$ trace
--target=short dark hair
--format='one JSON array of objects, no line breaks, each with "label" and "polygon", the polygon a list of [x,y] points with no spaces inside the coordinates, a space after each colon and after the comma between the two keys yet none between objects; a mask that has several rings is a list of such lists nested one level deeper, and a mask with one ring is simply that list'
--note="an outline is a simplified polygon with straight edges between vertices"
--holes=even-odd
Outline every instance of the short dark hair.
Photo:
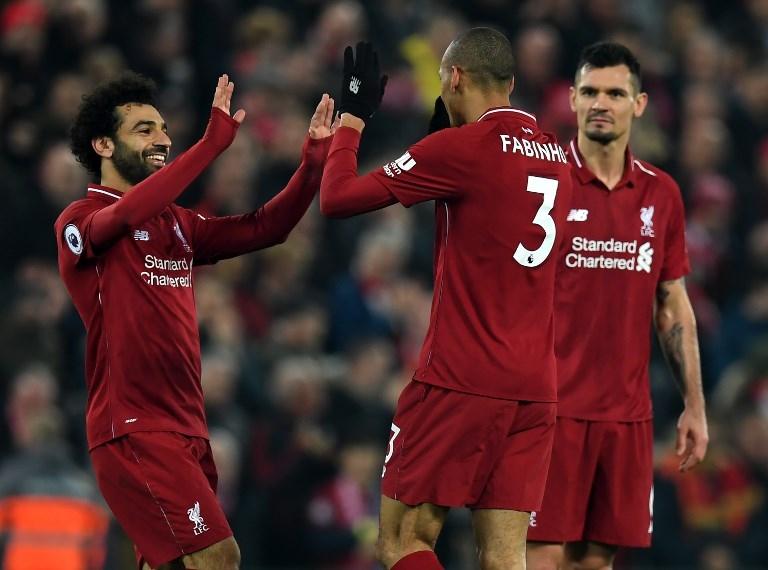
[{"label": "short dark hair", "polygon": [[446,53],[445,63],[450,66],[456,65],[462,68],[483,89],[504,87],[514,78],[515,70],[515,61],[511,44],[509,40],[503,33],[488,27],[477,27],[462,33],[452,42]]},{"label": "short dark hair", "polygon": [[91,140],[105,136],[114,138],[122,120],[116,108],[127,103],[134,103],[154,105],[156,96],[156,85],[151,79],[133,72],[125,72],[118,77],[98,86],[90,94],[84,95],[77,115],[70,129],[70,148],[76,158],[86,169],[97,177],[100,175],[101,158],[92,148]]},{"label": "short dark hair", "polygon": [[602,68],[623,65],[627,66],[631,74],[633,83],[638,93],[641,89],[641,70],[639,62],[633,53],[625,46],[616,42],[605,41],[601,41],[588,46],[582,50],[580,57],[575,76],[575,82],[577,82],[584,66],[592,68]]}]

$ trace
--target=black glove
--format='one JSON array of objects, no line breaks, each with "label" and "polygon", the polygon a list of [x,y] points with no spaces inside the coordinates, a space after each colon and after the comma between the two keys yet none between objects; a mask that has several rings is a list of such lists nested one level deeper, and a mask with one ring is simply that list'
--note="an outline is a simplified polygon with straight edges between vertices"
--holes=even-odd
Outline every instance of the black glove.
[{"label": "black glove", "polygon": [[358,42],[356,48],[356,54],[353,58],[353,51],[351,46],[347,46],[344,53],[344,68],[339,113],[346,112],[364,120],[372,117],[381,103],[388,77],[381,74],[377,53],[373,49],[372,44],[365,42]]},{"label": "black glove", "polygon": [[451,127],[450,118],[442,98],[438,96],[435,102],[434,111],[429,123],[428,135],[443,129]]}]

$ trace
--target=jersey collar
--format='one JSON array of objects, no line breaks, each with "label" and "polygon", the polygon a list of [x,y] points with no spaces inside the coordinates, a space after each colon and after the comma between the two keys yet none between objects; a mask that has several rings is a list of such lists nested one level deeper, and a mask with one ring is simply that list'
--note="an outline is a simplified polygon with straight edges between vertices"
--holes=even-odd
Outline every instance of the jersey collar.
[{"label": "jersey collar", "polygon": [[[566,152],[572,159],[573,170],[581,183],[585,184],[590,182],[594,182],[603,188],[607,188],[587,166],[582,154],[578,148],[576,139],[572,139],[567,147]],[[625,186],[632,187],[636,186],[637,162],[628,146],[625,152],[625,163],[623,176],[613,190],[621,189]]]},{"label": "jersey collar", "polygon": [[534,127],[537,127],[537,120],[534,115],[524,111],[510,107],[495,107],[489,109],[478,118],[478,122],[481,121],[513,116],[519,120]]},{"label": "jersey collar", "polygon": [[122,197],[123,193],[115,189],[105,186],[94,184],[88,184],[87,195],[89,197],[97,197],[111,201],[115,201]]}]

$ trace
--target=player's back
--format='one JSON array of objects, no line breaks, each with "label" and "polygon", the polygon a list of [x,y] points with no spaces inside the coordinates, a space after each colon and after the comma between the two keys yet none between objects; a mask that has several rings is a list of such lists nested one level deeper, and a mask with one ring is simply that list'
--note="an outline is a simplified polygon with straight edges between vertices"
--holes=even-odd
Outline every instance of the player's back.
[{"label": "player's back", "polygon": [[430,324],[415,379],[466,392],[516,400],[556,401],[553,307],[553,293],[558,249],[571,194],[570,172],[565,154],[553,136],[540,132],[533,116],[511,108],[491,109],[475,123],[437,133],[411,148],[410,153],[417,166],[420,159],[436,170],[443,167],[444,177],[452,177],[457,193],[436,202],[435,288]]}]

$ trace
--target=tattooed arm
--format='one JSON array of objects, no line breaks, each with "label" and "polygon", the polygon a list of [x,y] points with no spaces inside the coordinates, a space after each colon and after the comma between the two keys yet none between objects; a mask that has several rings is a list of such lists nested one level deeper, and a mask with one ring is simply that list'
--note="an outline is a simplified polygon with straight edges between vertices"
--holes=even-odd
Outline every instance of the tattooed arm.
[{"label": "tattooed arm", "polygon": [[673,377],[684,400],[685,408],[678,421],[676,451],[677,455],[681,457],[680,470],[686,471],[702,461],[707,450],[708,438],[704,397],[702,388],[698,341],[695,318],[685,287],[684,279],[680,279],[660,282],[657,288],[656,297],[655,325],[661,346],[671,370]]}]

